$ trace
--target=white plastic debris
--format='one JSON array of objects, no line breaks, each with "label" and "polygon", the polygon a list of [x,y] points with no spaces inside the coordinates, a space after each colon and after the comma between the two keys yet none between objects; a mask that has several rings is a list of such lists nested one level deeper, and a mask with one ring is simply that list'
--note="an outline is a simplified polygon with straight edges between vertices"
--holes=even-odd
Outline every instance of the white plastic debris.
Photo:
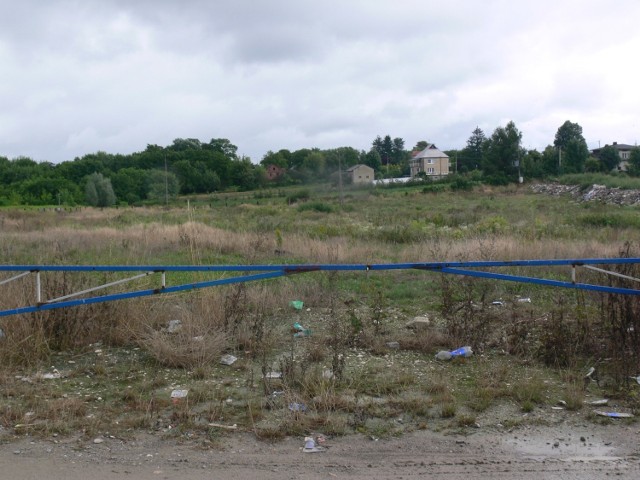
[{"label": "white plastic debris", "polygon": [[633,414],[629,413],[617,412],[613,412],[597,411],[597,410],[593,412],[597,415],[613,418],[632,418]]},{"label": "white plastic debris", "polygon": [[167,331],[169,333],[175,333],[179,331],[182,327],[182,321],[178,319],[173,319],[175,320],[171,320],[168,322]]},{"label": "white plastic debris", "polygon": [[305,437],[304,442],[305,440],[305,444],[303,448],[303,452],[306,453],[316,453],[325,451],[325,448],[317,445],[315,441],[312,437]]},{"label": "white plastic debris", "polygon": [[188,390],[186,389],[177,389],[172,391],[170,397],[173,399],[179,399],[186,398],[188,394]]},{"label": "white plastic debris", "polygon": [[221,357],[220,362],[222,364],[227,365],[231,365],[237,361],[237,357],[234,356],[229,354],[226,354]]}]

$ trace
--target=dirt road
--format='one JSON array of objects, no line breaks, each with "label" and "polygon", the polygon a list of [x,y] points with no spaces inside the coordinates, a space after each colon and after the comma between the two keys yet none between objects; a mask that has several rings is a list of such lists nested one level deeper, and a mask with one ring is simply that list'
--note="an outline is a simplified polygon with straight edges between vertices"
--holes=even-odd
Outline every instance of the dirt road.
[{"label": "dirt road", "polygon": [[369,478],[382,479],[440,478],[473,480],[482,478],[539,479],[556,478],[586,480],[620,475],[627,478],[640,478],[640,431],[637,425],[620,425],[600,426],[586,425],[579,427],[533,427],[510,431],[480,431],[467,435],[445,435],[428,431],[413,432],[398,438],[378,440],[363,436],[351,436],[326,440],[326,451],[318,453],[302,453],[303,438],[291,438],[275,443],[257,441],[251,434],[237,433],[223,437],[218,448],[203,449],[199,444],[144,435],[128,441],[112,438],[86,441],[75,439],[21,440],[0,446],[0,478],[15,479],[84,479],[101,480],[126,478],[147,479],[293,479]]}]

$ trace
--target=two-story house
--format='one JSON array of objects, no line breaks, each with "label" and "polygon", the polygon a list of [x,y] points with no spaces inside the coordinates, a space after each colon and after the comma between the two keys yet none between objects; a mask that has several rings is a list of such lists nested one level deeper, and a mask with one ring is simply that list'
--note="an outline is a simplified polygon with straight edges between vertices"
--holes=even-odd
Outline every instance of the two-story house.
[{"label": "two-story house", "polygon": [[449,174],[449,156],[439,150],[434,144],[429,144],[425,149],[419,152],[415,152],[409,161],[411,177],[414,177],[423,171],[428,177],[434,177],[439,178]]}]

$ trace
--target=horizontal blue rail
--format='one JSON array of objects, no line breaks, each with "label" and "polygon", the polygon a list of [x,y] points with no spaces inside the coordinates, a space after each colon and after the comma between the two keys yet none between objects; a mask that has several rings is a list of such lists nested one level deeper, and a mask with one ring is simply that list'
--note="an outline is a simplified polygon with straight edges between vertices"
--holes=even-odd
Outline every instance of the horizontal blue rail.
[{"label": "horizontal blue rail", "polygon": [[586,259],[521,260],[505,261],[430,262],[395,263],[383,264],[288,264],[266,265],[129,265],[122,266],[98,265],[89,266],[85,265],[0,265],[0,271],[29,271],[33,272],[42,271],[101,272],[139,272],[143,271],[164,272],[232,272],[265,271],[303,272],[318,271],[356,271],[413,269],[440,270],[446,268],[481,268],[504,267],[565,266],[603,265],[635,264],[640,263],[640,258],[590,258]]},{"label": "horizontal blue rail", "polygon": [[[590,259],[564,259],[542,260],[439,262],[373,264],[291,264],[269,265],[155,265],[122,266],[96,265],[0,265],[0,272],[30,272],[38,274],[42,272],[150,272],[157,273],[178,272],[261,272],[221,279],[150,289],[61,301],[54,301],[0,311],[0,317],[75,306],[198,289],[216,286],[263,280],[294,274],[322,271],[384,271],[409,269],[431,271],[442,273],[542,285],[547,286],[595,291],[605,293],[632,295],[640,295],[640,290],[636,289],[589,284],[491,272],[476,269],[511,267],[568,266],[575,268],[583,266],[636,264],[640,263],[640,258],[592,258]],[[620,275],[614,272],[607,272],[613,275]]]}]

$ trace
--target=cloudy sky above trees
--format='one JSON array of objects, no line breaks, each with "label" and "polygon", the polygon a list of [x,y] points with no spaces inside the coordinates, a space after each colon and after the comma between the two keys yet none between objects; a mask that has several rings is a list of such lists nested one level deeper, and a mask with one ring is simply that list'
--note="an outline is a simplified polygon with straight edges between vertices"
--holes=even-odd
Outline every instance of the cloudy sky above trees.
[{"label": "cloudy sky above trees", "polygon": [[146,149],[147,144],[169,145],[174,138],[227,138],[256,163],[269,150],[348,146],[368,150],[377,134],[403,138],[408,149],[420,140],[429,140],[442,149],[462,148],[477,125],[488,135],[512,119],[523,134],[523,147],[543,150],[566,119],[580,124],[590,149],[615,141],[633,144],[640,140],[640,97],[635,67],[640,49],[640,3],[636,0],[482,0],[323,0],[135,0],[70,1],[0,0],[0,155],[58,162],[98,151],[126,154]]}]

